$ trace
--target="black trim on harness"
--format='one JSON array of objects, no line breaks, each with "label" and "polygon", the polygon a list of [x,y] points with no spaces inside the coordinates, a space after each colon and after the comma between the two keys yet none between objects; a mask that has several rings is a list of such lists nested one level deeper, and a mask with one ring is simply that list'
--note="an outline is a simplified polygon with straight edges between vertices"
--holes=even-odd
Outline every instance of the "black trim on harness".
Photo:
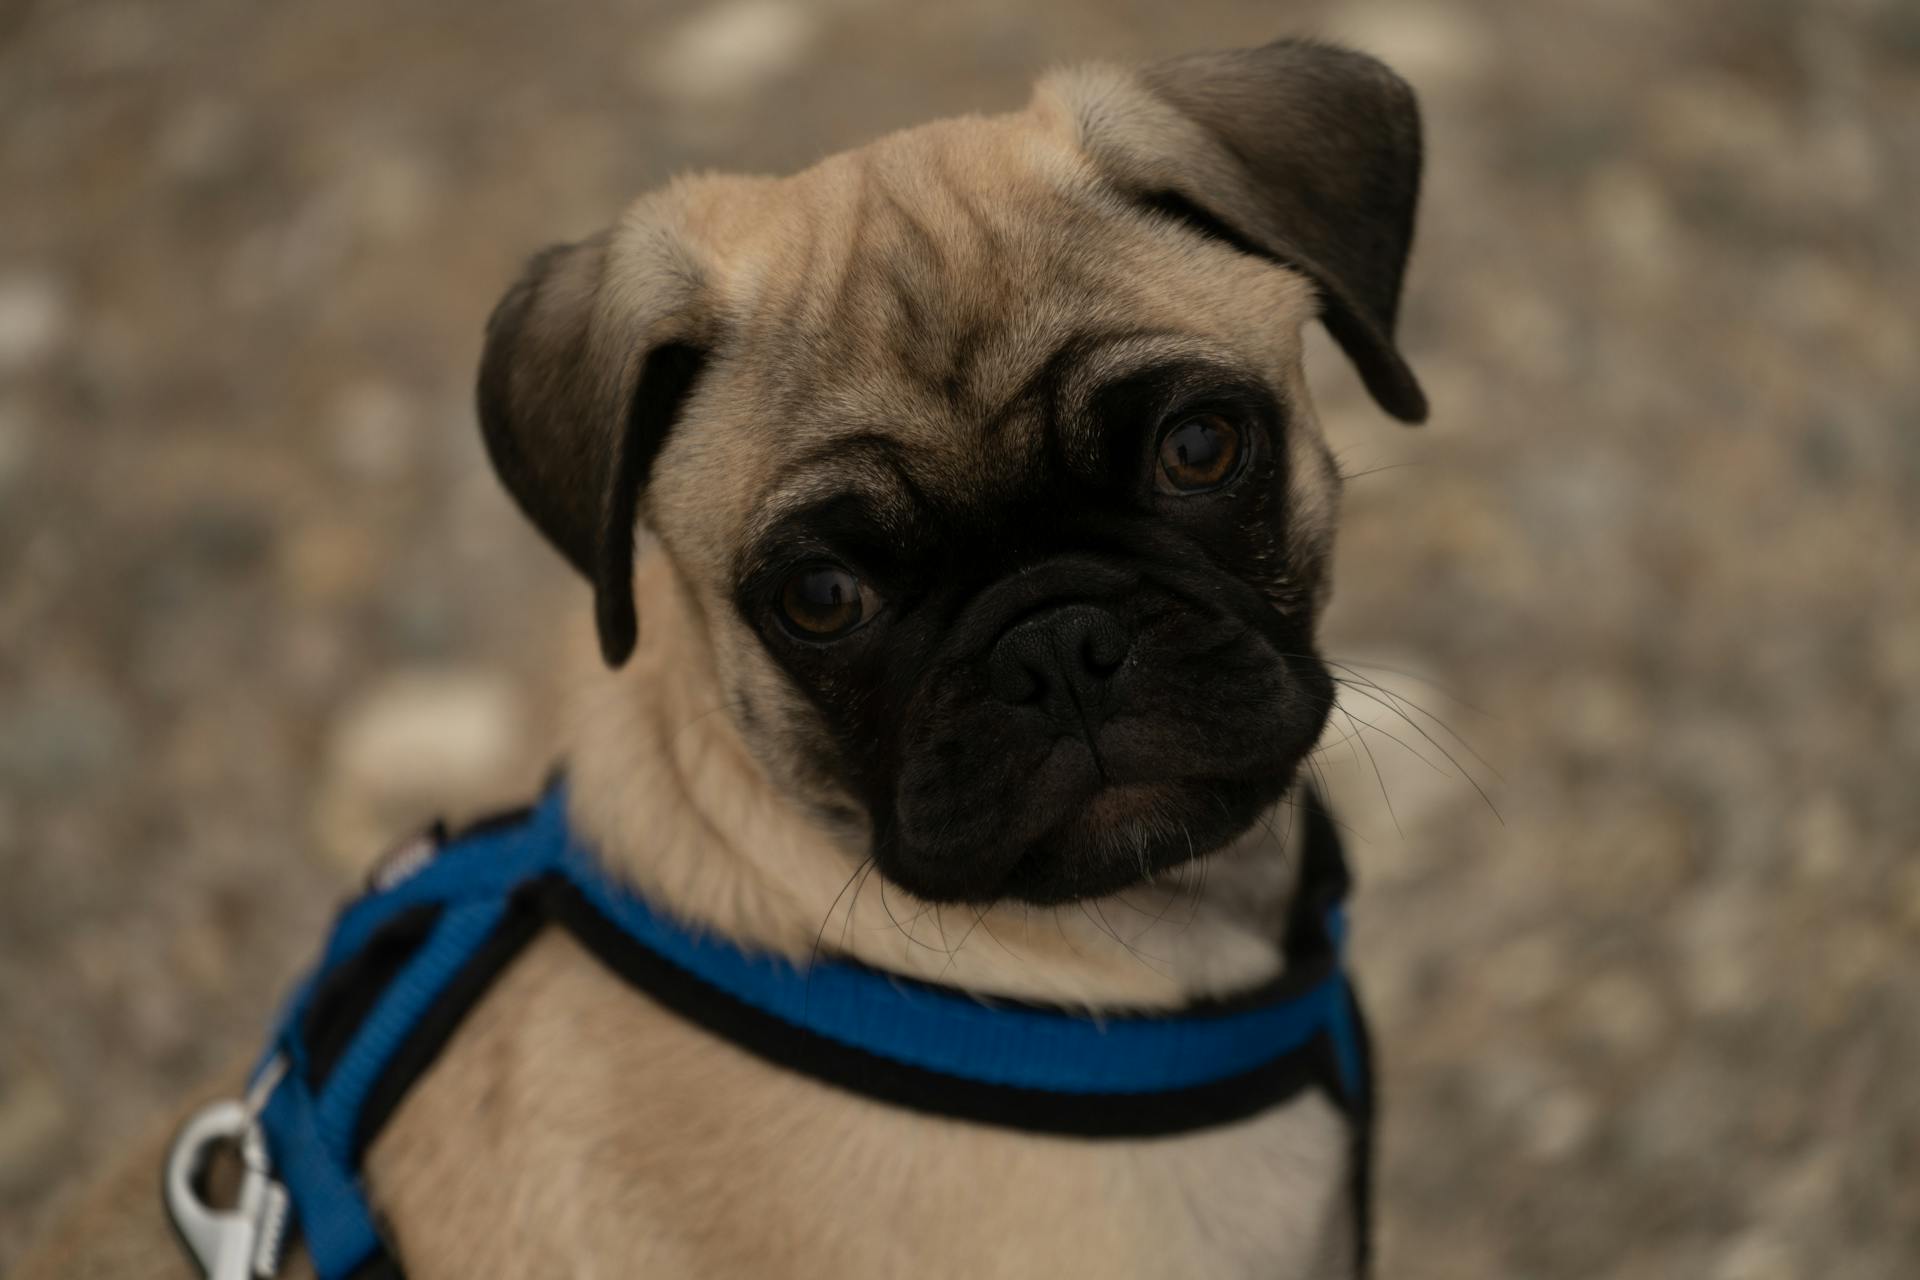
[{"label": "black trim on harness", "polygon": [[401,913],[383,926],[360,950],[322,977],[302,1020],[301,1033],[308,1047],[307,1072],[309,1086],[318,1092],[389,984],[424,943],[443,914],[443,904],[427,903]]},{"label": "black trim on harness", "polygon": [[351,1149],[353,1161],[358,1165],[372,1139],[383,1128],[413,1083],[424,1075],[473,1008],[490,989],[498,976],[547,922],[541,906],[541,882],[534,882],[516,890],[503,917],[485,943],[468,958],[381,1071],[356,1119]]},{"label": "black trim on harness", "polygon": [[1236,1076],[1185,1089],[1144,1094],[1066,1093],[987,1083],[929,1071],[829,1039],[763,1011],[713,987],[641,945],[605,917],[570,883],[551,881],[546,895],[551,915],[608,968],[676,1014],[772,1064],[865,1097],[927,1113],[1041,1133],[1096,1138],[1153,1137],[1231,1123],[1277,1104],[1324,1079],[1314,1053],[1290,1053]]},{"label": "black trim on harness", "polygon": [[1356,990],[1350,978],[1345,993],[1360,1059],[1359,1091],[1349,1112],[1352,1126],[1352,1138],[1349,1171],[1356,1257],[1356,1276],[1364,1278],[1372,1272],[1372,1234],[1374,1176],[1377,1144],[1377,1085],[1372,1037]]},{"label": "black trim on harness", "polygon": [[369,1256],[353,1273],[350,1280],[405,1280],[405,1273],[390,1252],[382,1250]]}]

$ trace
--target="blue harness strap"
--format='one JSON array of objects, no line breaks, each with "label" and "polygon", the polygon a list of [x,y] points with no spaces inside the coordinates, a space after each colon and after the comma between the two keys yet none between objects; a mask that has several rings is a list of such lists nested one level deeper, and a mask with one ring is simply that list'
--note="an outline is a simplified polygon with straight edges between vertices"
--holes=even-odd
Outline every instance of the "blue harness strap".
[{"label": "blue harness strap", "polygon": [[880,1101],[970,1121],[1088,1137],[1141,1137],[1190,1131],[1244,1118],[1318,1086],[1348,1114],[1354,1135],[1354,1197],[1364,1269],[1372,1103],[1368,1051],[1358,1003],[1340,963],[1348,875],[1334,827],[1317,800],[1307,804],[1306,859],[1286,941],[1289,964],[1282,979],[1229,1000],[1201,1002],[1179,1010],[1088,1013],[1027,1002],[991,1000],[836,959],[801,967],[780,956],[752,951],[673,919],[610,878],[568,828],[564,786],[555,784],[537,806],[442,842],[405,875],[390,877],[341,910],[317,968],[289,999],[254,1080],[261,1131],[320,1280],[399,1276],[359,1176],[366,1147],[503,968],[543,927],[564,927],[612,970],[672,1011],[771,1062]]}]

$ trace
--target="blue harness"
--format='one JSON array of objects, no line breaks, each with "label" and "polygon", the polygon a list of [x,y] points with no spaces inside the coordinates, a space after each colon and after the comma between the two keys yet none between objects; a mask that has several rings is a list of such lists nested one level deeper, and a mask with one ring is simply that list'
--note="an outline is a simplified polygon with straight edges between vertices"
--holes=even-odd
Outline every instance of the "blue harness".
[{"label": "blue harness", "polygon": [[[233,1276],[273,1276],[288,1210],[321,1280],[370,1280],[400,1276],[359,1173],[368,1146],[494,980],[532,938],[548,926],[563,927],[613,972],[680,1016],[774,1064],[882,1102],[975,1123],[1089,1138],[1139,1138],[1182,1133],[1243,1119],[1318,1087],[1350,1118],[1359,1269],[1365,1270],[1372,1097],[1369,1052],[1359,1008],[1340,960],[1348,876],[1335,827],[1315,798],[1305,805],[1305,862],[1285,942],[1289,965],[1281,979],[1238,997],[1167,1011],[1086,1012],[968,994],[837,959],[803,965],[747,949],[669,917],[611,878],[568,828],[564,786],[556,783],[536,807],[490,820],[452,838],[437,830],[377,872],[372,888],[341,910],[319,963],[288,1001],[243,1107],[225,1103],[247,1152],[256,1229],[233,1250],[250,1258]],[[174,1201],[171,1166],[168,1193],[176,1224],[210,1276],[225,1280]],[[174,1151],[184,1179],[204,1154],[191,1149],[192,1124]]]}]

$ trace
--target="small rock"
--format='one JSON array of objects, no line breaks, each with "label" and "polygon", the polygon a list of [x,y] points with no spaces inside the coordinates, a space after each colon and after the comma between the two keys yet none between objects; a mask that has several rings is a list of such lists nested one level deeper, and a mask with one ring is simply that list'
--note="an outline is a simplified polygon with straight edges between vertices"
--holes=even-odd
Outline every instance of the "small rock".
[{"label": "small rock", "polygon": [[426,663],[437,661],[452,653],[457,641],[457,615],[451,589],[442,582],[424,581],[395,588],[382,603],[383,625],[386,641],[410,661]]},{"label": "small rock", "polygon": [[195,565],[223,578],[239,578],[255,568],[270,551],[276,531],[272,514],[255,504],[216,494],[194,501],[184,508],[174,531],[181,563]]},{"label": "small rock", "polygon": [[1823,202],[1849,210],[1868,210],[1876,201],[1886,199],[1884,175],[1892,169],[1892,157],[1880,153],[1861,122],[1841,119],[1828,119],[1811,131],[1803,149],[1809,185],[1817,189]]},{"label": "small rock", "polygon": [[76,678],[53,676],[28,687],[0,712],[0,776],[21,784],[56,790],[80,787],[111,772],[125,753],[131,734],[122,710],[106,692]]},{"label": "small rock", "polygon": [[416,406],[401,389],[385,381],[368,379],[350,383],[335,398],[328,412],[335,456],[358,480],[389,481],[405,476],[417,454],[419,415]]},{"label": "small rock", "polygon": [[1585,202],[1588,223],[1596,242],[1605,246],[1616,265],[1633,272],[1645,283],[1671,283],[1674,264],[1683,251],[1683,240],[1667,197],[1654,173],[1645,166],[1618,162],[1602,166],[1588,183]]},{"label": "small rock", "polygon": [[819,17],[791,0],[735,0],[697,10],[657,43],[651,40],[635,71],[642,84],[692,105],[711,106],[746,100],[801,64],[818,34]]},{"label": "small rock", "polygon": [[1853,821],[1842,798],[1829,789],[1810,795],[1793,815],[1794,869],[1800,878],[1810,883],[1834,882],[1851,869],[1860,843]]},{"label": "small rock", "polygon": [[1341,7],[1334,16],[1339,38],[1383,60],[1423,90],[1471,80],[1484,69],[1493,52],[1488,36],[1474,15],[1454,5],[1379,0]]},{"label": "small rock", "polygon": [[405,673],[388,678],[345,715],[336,738],[336,762],[352,776],[402,786],[465,782],[492,772],[511,752],[521,717],[510,687],[503,678],[488,672],[443,670]]},{"label": "small rock", "polygon": [[1643,118],[1650,122],[1646,135],[1654,150],[1685,166],[1719,161],[1750,162],[1761,156],[1793,154],[1795,140],[1785,104],[1756,86],[1732,75],[1703,72],[1651,87],[1642,99]]},{"label": "small rock", "polygon": [[165,38],[169,23],[148,5],[130,3],[106,3],[76,11],[75,17],[79,19],[69,31],[73,43],[70,54],[75,67],[97,75],[124,74],[150,66],[166,47]]},{"label": "small rock", "polygon": [[[1906,704],[1912,712],[1920,713],[1920,606],[1885,619],[1877,624],[1872,641],[1873,678],[1898,697],[1904,692]],[[1920,716],[1915,716],[1915,727],[1920,727]]]},{"label": "small rock", "polygon": [[67,343],[73,324],[71,300],[62,282],[47,273],[20,271],[0,276],[0,373],[23,374],[46,362]]},{"label": "small rock", "polygon": [[209,913],[183,924],[169,939],[167,949],[168,972],[201,992],[221,993],[231,989],[236,976],[235,950],[230,933]]},{"label": "small rock", "polygon": [[1795,1263],[1791,1253],[1783,1242],[1767,1228],[1756,1228],[1735,1237],[1727,1244],[1717,1260],[1711,1273],[1712,1280],[1793,1280],[1805,1274]]},{"label": "small rock", "polygon": [[383,558],[379,543],[365,526],[338,520],[317,521],[299,530],[285,541],[279,567],[295,601],[334,608],[348,603],[369,590],[379,575]]},{"label": "small rock", "polygon": [[171,174],[181,179],[208,180],[236,170],[242,159],[245,123],[241,112],[231,103],[215,99],[200,99],[175,112],[165,123],[156,148],[157,160]]},{"label": "small rock", "polygon": [[1488,340],[1497,349],[1500,359],[1509,363],[1516,371],[1545,383],[1558,383],[1568,378],[1578,354],[1577,331],[1572,317],[1559,299],[1489,290],[1479,298],[1478,317]]},{"label": "small rock", "polygon": [[1550,1095],[1554,1087],[1549,1066],[1527,1051],[1510,1051],[1476,1069],[1471,1079],[1472,1099],[1480,1117],[1504,1125],[1521,1121],[1541,1099]]},{"label": "small rock", "polygon": [[1566,979],[1566,965],[1562,948],[1551,936],[1525,935],[1502,942],[1489,958],[1479,982],[1482,989],[1496,1004],[1512,1012],[1522,1012],[1540,1007],[1548,998],[1561,990]]},{"label": "small rock", "polygon": [[1598,672],[1575,670],[1552,687],[1554,718],[1575,746],[1599,755],[1622,752],[1634,748],[1652,734],[1652,721],[1640,690],[1625,680],[1607,677]]},{"label": "small rock", "polygon": [[1647,984],[1627,973],[1609,973],[1598,976],[1584,985],[1577,1000],[1580,1024],[1611,1051],[1623,1057],[1646,1053],[1659,1042],[1666,1025],[1666,1017],[1659,998]]},{"label": "small rock", "polygon": [[176,957],[124,945],[117,950],[116,1003],[120,1012],[116,1028],[125,1036],[134,1054],[144,1061],[157,1062],[178,1059],[191,1051],[196,1036],[192,994],[170,971],[166,982],[149,979],[155,965],[173,961]]},{"label": "small rock", "polygon": [[0,1073],[0,1189],[29,1189],[54,1144],[58,1142],[67,1129],[68,1109],[53,1077],[27,1064],[10,1061]]},{"label": "small rock", "polygon": [[1911,934],[1920,937],[1920,863],[1910,863],[1896,871],[1895,901],[1898,916]]},{"label": "small rock", "polygon": [[526,788],[521,772],[532,767],[523,708],[511,684],[501,675],[484,669],[411,670],[388,677],[342,713],[330,735],[317,821],[319,842],[331,859],[357,877],[395,837],[437,815],[506,804]]},{"label": "small rock", "polygon": [[1823,254],[1801,253],[1782,260],[1758,291],[1769,322],[1804,338],[1829,333],[1849,337],[1849,325],[1856,325],[1874,304],[1866,283]]},{"label": "small rock", "polygon": [[376,242],[397,243],[411,239],[433,223],[438,187],[421,158],[403,153],[379,153],[370,157],[357,166],[350,184],[350,201],[356,226]]},{"label": "small rock", "polygon": [[1754,958],[1766,952],[1755,937],[1762,914],[1749,891],[1729,887],[1703,890],[1681,909],[1674,923],[1674,937],[1682,956],[1681,986],[1694,1012],[1705,1015],[1731,1015],[1753,1010],[1764,998]]},{"label": "small rock", "polygon": [[1547,1091],[1528,1107],[1524,1124],[1524,1143],[1529,1154],[1542,1162],[1556,1162],[1574,1155],[1585,1143],[1594,1130],[1598,1114],[1595,1103],[1583,1093],[1571,1088],[1556,1088]]},{"label": "small rock", "polygon": [[1781,1162],[1768,1177],[1755,1203],[1760,1215],[1767,1221],[1792,1229],[1812,1223],[1836,1221],[1844,1215],[1843,1203],[1847,1193],[1845,1176],[1848,1160],[1841,1149],[1817,1147],[1788,1162]]},{"label": "small rock", "polygon": [[0,496],[6,496],[24,478],[31,459],[33,440],[27,413],[24,407],[13,401],[0,402]]}]

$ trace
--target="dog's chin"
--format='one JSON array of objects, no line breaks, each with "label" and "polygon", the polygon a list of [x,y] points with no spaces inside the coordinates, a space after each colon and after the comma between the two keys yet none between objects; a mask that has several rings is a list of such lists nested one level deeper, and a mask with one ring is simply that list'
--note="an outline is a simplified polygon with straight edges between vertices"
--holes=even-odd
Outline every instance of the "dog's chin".
[{"label": "dog's chin", "polygon": [[1053,905],[1109,895],[1146,882],[1225,847],[1246,832],[1283,791],[1282,785],[1210,780],[1126,783],[1102,788],[1020,858],[1001,885],[997,896],[1040,905]]},{"label": "dog's chin", "polygon": [[1129,782],[1103,786],[1067,808],[1040,838],[1020,847],[982,858],[977,850],[950,860],[914,859],[922,869],[934,861],[950,869],[966,866],[965,874],[932,876],[902,867],[890,875],[905,889],[928,901],[983,903],[1010,900],[1048,907],[1110,895],[1147,882],[1227,846],[1247,831],[1285,790],[1285,778],[1256,782],[1228,780],[1176,780]]}]

